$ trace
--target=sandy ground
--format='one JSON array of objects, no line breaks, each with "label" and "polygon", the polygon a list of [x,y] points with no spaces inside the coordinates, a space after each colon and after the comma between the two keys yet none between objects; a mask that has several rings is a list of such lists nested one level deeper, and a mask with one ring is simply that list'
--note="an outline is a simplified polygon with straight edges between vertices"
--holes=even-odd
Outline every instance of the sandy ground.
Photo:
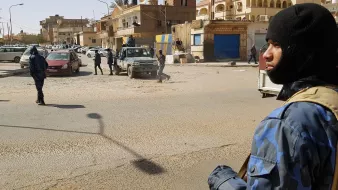
[{"label": "sandy ground", "polygon": [[257,89],[257,68],[214,68],[192,67],[166,67],[165,71],[172,79],[161,84],[150,78],[130,79],[125,75],[119,76],[109,76],[105,69],[105,75],[92,76],[92,66],[90,62],[87,67],[81,68],[81,74],[70,77],[50,77],[46,80],[44,89],[47,106],[43,107],[35,105],[36,91],[32,79],[27,75],[4,78],[0,80],[0,133],[0,189],[207,189],[207,177],[218,164],[230,164],[237,170],[250,148],[252,136],[256,125],[271,111],[281,103],[272,98],[262,99]]}]

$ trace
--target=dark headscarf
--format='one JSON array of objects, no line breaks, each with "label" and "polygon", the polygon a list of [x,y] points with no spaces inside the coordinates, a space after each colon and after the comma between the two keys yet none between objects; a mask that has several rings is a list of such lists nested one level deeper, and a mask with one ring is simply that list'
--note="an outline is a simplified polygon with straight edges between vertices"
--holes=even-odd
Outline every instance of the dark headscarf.
[{"label": "dark headscarf", "polygon": [[323,6],[311,3],[305,3],[292,6],[281,11],[274,16],[268,28],[266,40],[271,40],[281,45],[282,51],[282,55],[277,65],[272,70],[267,72],[272,82],[278,84],[282,84],[286,87],[294,86],[293,82],[318,81],[322,81],[319,83],[338,85],[337,53],[338,43],[337,25],[331,13],[325,8]]},{"label": "dark headscarf", "polygon": [[38,51],[36,47],[34,46],[33,46],[30,51],[30,54],[33,55],[37,55],[38,53]]}]

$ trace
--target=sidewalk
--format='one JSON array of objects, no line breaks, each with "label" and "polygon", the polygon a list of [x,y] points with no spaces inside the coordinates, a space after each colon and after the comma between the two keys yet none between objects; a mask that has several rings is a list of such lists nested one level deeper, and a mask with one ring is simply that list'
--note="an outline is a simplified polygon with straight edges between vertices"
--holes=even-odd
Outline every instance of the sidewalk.
[{"label": "sidewalk", "polygon": [[181,64],[177,63],[173,64],[166,64],[166,66],[194,66],[211,67],[258,67],[258,64],[254,64],[253,62],[250,64],[249,64],[246,62],[236,62],[236,65],[231,65],[230,62],[207,62],[203,63],[191,63]]},{"label": "sidewalk", "polygon": [[0,78],[3,78],[11,76],[24,74],[29,72],[29,68],[27,68],[21,69],[19,63],[4,63],[0,62]]}]

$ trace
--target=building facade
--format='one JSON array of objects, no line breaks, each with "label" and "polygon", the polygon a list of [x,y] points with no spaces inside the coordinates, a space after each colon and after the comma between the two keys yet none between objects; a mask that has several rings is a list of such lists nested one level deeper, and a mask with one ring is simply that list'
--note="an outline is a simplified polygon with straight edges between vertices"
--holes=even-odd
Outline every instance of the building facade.
[{"label": "building facade", "polygon": [[91,29],[87,28],[88,23],[89,25],[89,20],[87,19],[65,19],[63,16],[57,15],[53,16],[51,16],[42,21],[40,21],[41,30],[40,32],[44,39],[49,42],[54,44],[65,43],[72,43],[74,33],[91,30]]},{"label": "building facade", "polygon": [[110,36],[113,36],[111,40],[112,46],[115,50],[121,48],[122,44],[126,43],[126,39],[132,34],[135,39],[136,46],[147,46],[145,47],[153,46],[155,42],[155,36],[159,34],[164,34],[171,33],[171,27],[172,25],[185,23],[186,21],[190,22],[196,18],[196,0],[171,0],[166,2],[166,5],[157,5],[157,3],[153,1],[148,4],[141,4],[134,6],[126,8],[123,10],[116,11],[116,13],[113,12],[111,23],[112,23],[112,32]]}]

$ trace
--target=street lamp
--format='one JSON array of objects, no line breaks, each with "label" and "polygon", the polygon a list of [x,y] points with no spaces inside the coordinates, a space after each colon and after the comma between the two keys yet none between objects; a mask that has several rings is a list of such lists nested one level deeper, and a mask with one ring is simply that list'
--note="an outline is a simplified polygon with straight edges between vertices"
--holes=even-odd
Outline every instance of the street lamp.
[{"label": "street lamp", "polygon": [[108,3],[100,0],[97,0],[100,2],[106,4],[108,12],[107,16],[109,16],[109,7]]},{"label": "street lamp", "polygon": [[12,36],[12,27],[11,12],[11,8],[15,6],[21,6],[25,4],[21,3],[19,4],[11,5],[9,9],[10,17],[10,36],[11,34],[10,38],[11,36],[10,44],[11,44],[13,39]]}]

